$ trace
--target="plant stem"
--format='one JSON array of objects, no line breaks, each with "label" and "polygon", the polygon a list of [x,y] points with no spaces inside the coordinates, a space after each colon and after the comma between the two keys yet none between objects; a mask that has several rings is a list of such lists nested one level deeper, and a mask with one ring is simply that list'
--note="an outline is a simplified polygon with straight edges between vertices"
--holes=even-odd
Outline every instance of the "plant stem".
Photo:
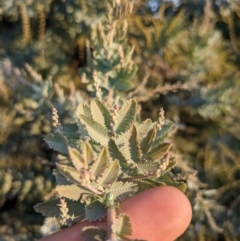
[{"label": "plant stem", "polygon": [[108,207],[107,212],[107,234],[108,240],[114,241],[118,241],[117,240],[116,234],[112,231],[112,226],[115,222],[116,216],[115,208],[113,207]]}]

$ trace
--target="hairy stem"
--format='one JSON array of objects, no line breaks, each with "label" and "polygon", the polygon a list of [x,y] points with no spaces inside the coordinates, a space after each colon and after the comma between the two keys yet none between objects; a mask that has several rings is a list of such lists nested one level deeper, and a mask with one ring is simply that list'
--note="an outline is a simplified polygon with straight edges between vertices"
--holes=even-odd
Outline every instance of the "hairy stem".
[{"label": "hairy stem", "polygon": [[117,241],[117,239],[116,235],[112,230],[112,225],[114,224],[116,217],[116,215],[115,208],[112,206],[107,209],[107,235],[108,241]]}]

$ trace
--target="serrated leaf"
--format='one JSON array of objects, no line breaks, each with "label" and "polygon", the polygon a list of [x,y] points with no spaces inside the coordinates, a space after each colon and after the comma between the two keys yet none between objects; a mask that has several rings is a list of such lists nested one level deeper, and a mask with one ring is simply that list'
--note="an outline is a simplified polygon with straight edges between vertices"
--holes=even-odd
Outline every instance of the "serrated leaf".
[{"label": "serrated leaf", "polygon": [[148,118],[149,119],[147,119],[141,123],[141,124],[137,126],[137,131],[139,138],[140,139],[141,139],[148,133],[150,126],[151,128],[152,120]]},{"label": "serrated leaf", "polygon": [[40,213],[44,216],[49,217],[54,217],[58,218],[60,216],[61,212],[59,206],[56,206],[60,203],[60,199],[59,198],[55,198],[42,203],[40,203],[34,206],[35,211]]},{"label": "serrated leaf", "polygon": [[[60,217],[61,213],[60,208],[58,205],[60,204],[60,199],[58,198],[54,198],[42,203],[40,203],[34,206],[35,211],[40,213],[44,216],[49,217],[53,217],[57,218]],[[78,202],[67,199],[65,199],[69,212],[68,212],[70,216],[77,216],[81,214],[84,210],[84,205]]]},{"label": "serrated leaf", "polygon": [[157,145],[158,145],[164,141],[164,140],[173,129],[174,128],[174,124],[173,122],[169,120],[165,120],[163,125],[162,125],[160,130],[157,130],[156,135],[155,141],[154,142],[152,146],[155,147]]},{"label": "serrated leaf", "polygon": [[105,241],[107,238],[107,234],[105,230],[101,227],[90,226],[86,227],[83,227],[81,234],[81,240],[84,241]]},{"label": "serrated leaf", "polygon": [[51,134],[53,133],[46,135],[44,138],[45,142],[46,141],[50,148],[63,154],[67,154],[68,152],[67,145],[68,147],[66,140],[63,136],[63,135],[59,133],[57,133]]},{"label": "serrated leaf", "polygon": [[116,135],[114,139],[116,144],[118,145],[116,146],[120,146],[119,147],[123,145],[126,137],[126,134],[128,133],[124,132],[126,133],[122,133],[118,135]]},{"label": "serrated leaf", "polygon": [[86,193],[86,191],[82,189],[75,185],[65,185],[67,186],[63,185],[65,186],[58,186],[56,187],[56,191],[58,192],[61,197],[63,197],[67,198],[71,200],[77,201],[79,200],[81,195],[84,193]]},{"label": "serrated leaf", "polygon": [[68,205],[69,212],[68,212],[70,216],[74,216],[76,217],[83,213],[85,209],[85,205],[81,203],[78,201],[74,201],[66,199],[65,200],[67,203],[67,207]]},{"label": "serrated leaf", "polygon": [[120,170],[119,162],[117,161],[112,161],[109,165],[104,171],[101,176],[97,179],[97,183],[101,185],[106,185],[111,184],[117,180]]},{"label": "serrated leaf", "polygon": [[171,185],[179,189],[180,191],[185,192],[187,188],[187,187],[186,183],[182,182],[175,182]]},{"label": "serrated leaf", "polygon": [[121,202],[130,197],[137,191],[137,185],[134,183],[128,182],[124,182],[118,181],[114,183],[105,191],[111,193],[112,193],[117,201],[120,202]]},{"label": "serrated leaf", "polygon": [[85,215],[87,220],[90,221],[94,221],[103,219],[106,215],[106,207],[101,202],[97,201],[90,203],[87,207],[86,205],[85,211]]},{"label": "serrated leaf", "polygon": [[110,130],[111,128],[111,115],[109,111],[103,103],[97,99],[95,99],[91,101],[91,112],[93,120],[99,123],[103,126]]},{"label": "serrated leaf", "polygon": [[69,180],[74,183],[79,184],[80,182],[80,172],[75,169],[75,168],[65,165],[63,165],[57,164],[57,168],[59,172]]},{"label": "serrated leaf", "polygon": [[158,169],[159,165],[159,163],[155,162],[142,162],[144,163],[139,163],[137,164],[137,168],[140,174],[147,175],[151,174],[152,173]]},{"label": "serrated leaf", "polygon": [[71,160],[71,161],[75,167],[78,171],[85,167],[85,164],[83,156],[80,154],[78,150],[74,148],[68,147],[68,150],[69,156]]},{"label": "serrated leaf", "polygon": [[125,157],[129,160],[131,160],[136,163],[138,163],[141,161],[142,153],[140,148],[139,139],[138,141],[137,131],[135,125],[132,125],[126,138],[124,145],[124,153]]},{"label": "serrated leaf", "polygon": [[91,145],[90,146],[89,142],[84,142],[82,146],[82,155],[86,165],[90,164],[92,162],[93,158],[94,154],[93,156],[93,151]]},{"label": "serrated leaf", "polygon": [[63,175],[57,170],[56,169],[55,176],[56,180],[58,185],[69,185],[74,184],[70,181]]},{"label": "serrated leaf", "polygon": [[153,148],[147,153],[147,157],[151,159],[150,160],[154,161],[160,158],[161,157],[168,151],[172,144],[168,143],[162,143],[158,145]]},{"label": "serrated leaf", "polygon": [[138,183],[138,192],[141,192],[149,189],[155,187],[165,185],[164,182],[158,181],[153,180],[148,178],[149,179],[140,179],[133,181],[137,183]]},{"label": "serrated leaf", "polygon": [[112,226],[112,231],[118,235],[116,236],[118,236],[123,239],[127,239],[127,235],[128,236],[132,234],[132,227],[130,219],[126,214],[123,214],[119,215],[115,222]]},{"label": "serrated leaf", "polygon": [[174,159],[170,161],[168,165],[164,171],[165,173],[169,171],[177,165],[177,161],[178,160]]},{"label": "serrated leaf", "polygon": [[79,117],[79,115],[84,115],[88,117],[91,117],[91,109],[89,108],[90,107],[84,104],[79,104],[79,105],[76,112],[77,117]]},{"label": "serrated leaf", "polygon": [[156,129],[157,128],[153,127],[142,140],[141,143],[141,149],[143,154],[146,154],[149,150],[150,149],[154,139],[156,135]]},{"label": "serrated leaf", "polygon": [[137,102],[134,100],[127,100],[122,107],[118,112],[115,118],[115,130],[116,134],[118,134],[126,132],[130,127],[133,124],[135,117],[137,109]]},{"label": "serrated leaf", "polygon": [[109,139],[108,134],[108,130],[97,122],[88,117],[83,115],[79,115],[81,121],[85,126],[88,132],[88,134],[95,142],[100,144],[104,146],[105,145],[107,145]]},{"label": "serrated leaf", "polygon": [[69,140],[78,140],[79,138],[78,128],[77,124],[63,124],[62,127],[62,134]]},{"label": "serrated leaf", "polygon": [[123,172],[127,172],[129,169],[127,160],[119,149],[117,145],[116,144],[113,139],[110,139],[108,145],[108,150],[110,155],[113,160],[118,160],[121,167],[121,169]]},{"label": "serrated leaf", "polygon": [[106,167],[108,163],[108,156],[107,149],[108,148],[104,147],[99,154],[97,159],[96,160],[92,165],[90,169],[91,173],[97,178],[102,174]]},{"label": "serrated leaf", "polygon": [[175,181],[166,174],[165,174],[161,176],[157,179],[158,182],[162,182],[166,184],[167,185],[173,186],[177,188],[183,192],[185,192],[185,191],[187,187],[186,183],[179,181]]}]

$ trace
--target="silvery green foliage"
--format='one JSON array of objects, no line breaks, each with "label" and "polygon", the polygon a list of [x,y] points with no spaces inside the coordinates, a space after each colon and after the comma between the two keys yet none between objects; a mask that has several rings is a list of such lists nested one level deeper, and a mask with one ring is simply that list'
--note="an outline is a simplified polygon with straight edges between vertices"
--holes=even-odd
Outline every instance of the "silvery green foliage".
[{"label": "silvery green foliage", "polygon": [[98,1],[96,0],[70,0],[66,1],[62,0],[53,2],[52,8],[52,12],[53,18],[57,26],[67,31],[71,37],[75,37],[76,35],[80,34],[87,29],[89,29],[91,25],[95,25],[101,21],[106,13],[107,7],[107,0]]},{"label": "silvery green foliage", "polygon": [[52,187],[53,178],[50,165],[40,165],[41,161],[47,163],[45,154],[46,148],[43,144],[42,135],[50,132],[52,128],[52,112],[51,108],[53,104],[60,109],[59,114],[63,121],[69,124],[63,126],[63,132],[67,135],[75,130],[76,126],[72,117],[74,113],[72,110],[83,100],[78,91],[69,95],[65,95],[60,87],[52,84],[51,80],[43,80],[31,67],[26,65],[25,71],[13,67],[10,61],[6,60],[0,64],[0,108],[1,112],[0,135],[0,164],[1,168],[0,183],[0,207],[7,205],[8,200],[15,199],[23,204],[37,202],[33,200],[42,200],[42,197],[48,193]]},{"label": "silvery green foliage", "polygon": [[[165,140],[174,125],[165,119],[161,110],[158,122],[152,122],[149,118],[142,122],[137,120],[138,113],[138,106],[136,101],[131,99],[120,105],[107,106],[104,102],[98,99],[92,99],[89,105],[80,104],[77,110],[77,114],[80,137],[74,142],[66,137],[62,131],[60,123],[55,123],[56,129],[55,133],[47,135],[45,139],[51,148],[62,152],[67,158],[64,164],[58,164],[55,173],[57,184],[55,198],[36,205],[35,210],[48,217],[56,217],[64,225],[69,225],[75,221],[80,221],[84,219],[91,221],[102,220],[107,214],[107,209],[117,209],[120,203],[135,194],[144,190],[154,187],[167,184],[176,186],[181,189],[185,189],[184,183],[179,183],[175,182],[171,179],[169,174],[171,169],[176,165],[176,161],[170,151],[171,144],[165,141]],[[131,227],[129,218],[125,214],[121,214],[117,218],[112,230],[118,237],[124,239],[131,234]],[[89,235],[89,228],[95,234],[102,232],[97,228],[90,227],[83,232],[83,235]],[[56,112],[54,119],[57,119]]]},{"label": "silvery green foliage", "polygon": [[[87,44],[88,51],[87,55],[88,59],[88,67],[79,69],[79,73],[82,79],[82,81],[88,84],[87,89],[92,92],[94,90],[93,85],[94,82],[98,82],[103,91],[107,93],[113,90],[122,92],[126,92],[134,88],[134,84],[132,80],[137,71],[137,65],[132,61],[132,57],[134,49],[127,41],[128,28],[127,15],[132,12],[129,6],[125,8],[114,1],[108,5],[108,10],[103,20],[96,25],[92,26],[90,38]],[[92,53],[90,53],[90,49],[93,49]],[[94,69],[94,74],[92,73]]]}]

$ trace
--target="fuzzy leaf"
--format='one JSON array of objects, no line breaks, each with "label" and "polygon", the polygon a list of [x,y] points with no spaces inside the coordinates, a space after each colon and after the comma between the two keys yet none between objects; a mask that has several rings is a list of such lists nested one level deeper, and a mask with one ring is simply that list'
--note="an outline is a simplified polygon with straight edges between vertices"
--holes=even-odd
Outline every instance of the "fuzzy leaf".
[{"label": "fuzzy leaf", "polygon": [[164,171],[165,173],[169,171],[177,165],[177,161],[174,157],[174,159],[170,161],[168,165]]},{"label": "fuzzy leaf", "polygon": [[85,227],[82,229],[81,236],[81,240],[84,241],[105,241],[107,238],[106,231],[101,227],[91,226],[87,226],[89,227]]},{"label": "fuzzy leaf", "polygon": [[148,133],[150,126],[151,128],[152,120],[148,118],[149,119],[147,119],[141,123],[141,124],[137,126],[137,131],[139,138],[140,139],[141,139]]},{"label": "fuzzy leaf", "polygon": [[165,120],[164,124],[161,126],[161,130],[157,130],[156,137],[154,142],[152,146],[155,147],[157,145],[158,145],[164,141],[164,140],[168,135],[174,128],[174,124],[173,122],[169,120]]},{"label": "fuzzy leaf", "polygon": [[120,202],[121,202],[133,195],[137,190],[137,185],[133,183],[129,182],[124,182],[118,181],[114,183],[113,183],[110,188],[107,189],[106,192],[112,193],[117,201]]},{"label": "fuzzy leaf", "polygon": [[141,192],[149,189],[154,187],[161,186],[165,185],[165,183],[163,182],[150,179],[138,179],[140,180],[135,180],[136,183],[138,183],[138,192]]},{"label": "fuzzy leaf", "polygon": [[63,165],[57,164],[57,168],[59,172],[63,175],[69,180],[74,183],[79,184],[80,180],[80,172],[75,169],[75,168],[65,165]]},{"label": "fuzzy leaf", "polygon": [[115,142],[113,141],[115,140],[110,139],[109,144],[108,142],[108,147],[109,153],[112,159],[115,160],[115,159],[118,160],[121,167],[121,170],[125,173],[130,174],[128,173],[132,170],[129,169],[129,165],[127,160],[119,149]]},{"label": "fuzzy leaf", "polygon": [[49,134],[45,136],[44,140],[46,141],[50,148],[63,154],[67,154],[68,152],[66,139],[59,133],[55,133],[53,134]]},{"label": "fuzzy leaf", "polygon": [[83,214],[85,206],[85,205],[81,203],[78,201],[74,201],[67,199],[64,200],[67,202],[67,205],[69,209],[69,215],[72,216],[74,215],[76,217],[81,214]]},{"label": "fuzzy leaf", "polygon": [[168,151],[172,144],[168,143],[162,143],[158,145],[153,148],[147,153],[147,157],[148,157],[153,161],[154,161],[160,158],[161,157]]},{"label": "fuzzy leaf", "polygon": [[140,147],[140,145],[138,140],[137,131],[135,125],[132,125],[132,128],[130,129],[127,137],[124,144],[124,152],[125,156],[128,160],[132,160],[133,162],[138,163],[141,161],[142,153]]},{"label": "fuzzy leaf", "polygon": [[105,205],[98,201],[97,201],[90,203],[87,207],[86,205],[85,211],[86,219],[89,221],[94,221],[103,219],[106,215],[106,210]]},{"label": "fuzzy leaf", "polygon": [[97,183],[99,183],[101,185],[106,185],[111,184],[117,180],[119,172],[120,172],[120,168],[119,163],[118,161],[112,161],[109,166],[105,169],[101,176],[97,179]]},{"label": "fuzzy leaf", "polygon": [[57,170],[56,169],[55,176],[56,180],[58,185],[69,185],[74,184],[68,180],[67,179],[66,177]]},{"label": "fuzzy leaf", "polygon": [[117,234],[120,238],[125,239],[129,239],[125,236],[128,236],[132,234],[132,227],[130,219],[126,214],[122,214],[120,215],[119,215],[115,222],[112,226],[112,231]]},{"label": "fuzzy leaf", "polygon": [[91,145],[90,146],[89,142],[84,142],[82,146],[82,155],[84,160],[86,164],[87,165],[91,163],[93,159],[93,151]]},{"label": "fuzzy leaf", "polygon": [[84,115],[88,117],[91,117],[91,109],[89,108],[90,107],[84,104],[79,104],[79,105],[76,112],[77,117],[79,117],[79,115]]},{"label": "fuzzy leaf", "polygon": [[68,185],[64,186],[58,186],[56,187],[56,191],[58,192],[61,197],[63,197],[67,198],[71,200],[77,201],[79,200],[82,193],[86,193],[86,191],[82,189],[75,185]]},{"label": "fuzzy leaf", "polygon": [[90,169],[92,174],[96,177],[96,178],[100,176],[100,174],[102,174],[106,167],[108,163],[108,156],[107,149],[108,148],[104,147],[99,154],[98,157],[91,167]]},{"label": "fuzzy leaf", "polygon": [[156,135],[156,129],[157,128],[153,127],[142,140],[141,143],[141,147],[143,154],[146,154],[149,150],[151,146]]},{"label": "fuzzy leaf", "polygon": [[144,175],[148,175],[152,173],[158,169],[159,163],[155,162],[146,162],[142,163],[138,163],[137,166],[139,173]]},{"label": "fuzzy leaf", "polygon": [[115,130],[116,134],[118,134],[126,132],[130,127],[134,121],[137,109],[137,102],[134,100],[127,100],[122,107],[118,112],[115,118]]},{"label": "fuzzy leaf", "polygon": [[74,148],[68,147],[68,150],[69,156],[73,164],[78,171],[82,169],[85,165],[83,156],[80,154],[78,150]]},{"label": "fuzzy leaf", "polygon": [[111,128],[111,115],[109,111],[105,105],[100,101],[97,99],[95,99],[91,101],[91,112],[93,120],[99,123],[103,126],[110,130]]},{"label": "fuzzy leaf", "polygon": [[187,187],[186,183],[179,181],[174,181],[166,174],[165,174],[161,176],[157,179],[158,182],[162,182],[166,184],[166,185],[173,186],[174,186],[183,192],[185,192]]},{"label": "fuzzy leaf", "polygon": [[62,124],[62,133],[67,139],[71,141],[78,140],[79,138],[78,128],[77,124]]},{"label": "fuzzy leaf", "polygon": [[83,115],[79,115],[81,122],[85,125],[88,132],[88,134],[95,142],[100,144],[104,146],[105,145],[107,145],[109,139],[108,134],[108,130],[100,124],[97,122],[88,117]]},{"label": "fuzzy leaf", "polygon": [[59,198],[54,198],[56,199],[51,199],[45,202],[41,203],[38,204],[34,206],[35,211],[40,213],[44,216],[49,217],[56,217],[56,218],[60,216],[61,212],[59,206],[56,206],[60,203]]},{"label": "fuzzy leaf", "polygon": [[[54,198],[42,203],[40,203],[34,206],[35,211],[40,213],[44,216],[47,217],[53,217],[57,218],[60,217],[61,213],[60,208],[58,205],[60,204],[60,199],[58,198]],[[83,213],[84,209],[84,205],[78,202],[67,199],[65,199],[67,206],[69,210],[69,215],[72,216],[74,215],[75,217]]]}]

